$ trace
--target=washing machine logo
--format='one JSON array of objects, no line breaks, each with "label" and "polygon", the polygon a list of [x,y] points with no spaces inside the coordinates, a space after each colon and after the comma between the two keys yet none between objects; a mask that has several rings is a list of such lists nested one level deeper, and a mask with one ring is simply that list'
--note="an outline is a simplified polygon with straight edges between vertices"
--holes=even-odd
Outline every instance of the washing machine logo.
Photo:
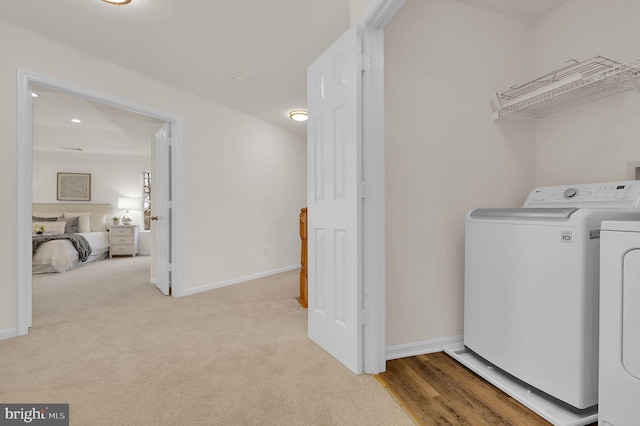
[{"label": "washing machine logo", "polygon": [[561,231],[561,241],[567,243],[572,243],[572,232],[570,231]]}]

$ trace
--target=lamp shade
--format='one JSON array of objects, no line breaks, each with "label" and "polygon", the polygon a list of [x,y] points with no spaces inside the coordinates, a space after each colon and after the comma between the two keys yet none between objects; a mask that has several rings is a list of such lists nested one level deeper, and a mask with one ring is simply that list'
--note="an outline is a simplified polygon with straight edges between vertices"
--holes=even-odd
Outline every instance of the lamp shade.
[{"label": "lamp shade", "polygon": [[138,210],[140,209],[141,199],[139,198],[132,198],[120,197],[122,198],[118,198],[118,209],[131,210]]}]

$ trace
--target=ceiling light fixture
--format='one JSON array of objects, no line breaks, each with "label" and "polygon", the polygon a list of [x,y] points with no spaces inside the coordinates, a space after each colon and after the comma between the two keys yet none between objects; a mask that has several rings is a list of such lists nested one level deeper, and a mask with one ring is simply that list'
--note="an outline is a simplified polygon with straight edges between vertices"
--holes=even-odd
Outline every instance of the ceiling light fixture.
[{"label": "ceiling light fixture", "polygon": [[127,4],[131,2],[133,0],[101,0],[107,3],[116,5],[118,6]]},{"label": "ceiling light fixture", "polygon": [[244,85],[245,84],[247,80],[247,76],[242,74],[235,74],[233,77],[234,80],[236,84],[240,85]]},{"label": "ceiling light fixture", "polygon": [[74,123],[81,123],[82,121],[80,119],[76,118],[72,118],[70,121]]},{"label": "ceiling light fixture", "polygon": [[294,110],[289,112],[289,116],[291,120],[302,122],[302,121],[306,121],[308,118],[308,112],[305,110]]},{"label": "ceiling light fixture", "polygon": [[39,95],[35,92],[32,91],[31,96],[35,98],[39,97]]}]

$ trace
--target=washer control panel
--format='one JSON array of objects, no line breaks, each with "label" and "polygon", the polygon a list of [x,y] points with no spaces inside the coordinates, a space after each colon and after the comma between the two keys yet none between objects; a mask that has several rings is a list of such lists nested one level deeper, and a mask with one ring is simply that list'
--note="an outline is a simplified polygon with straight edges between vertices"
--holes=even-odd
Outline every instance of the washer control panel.
[{"label": "washer control panel", "polygon": [[557,206],[598,207],[606,208],[609,207],[629,207],[640,208],[640,181],[625,181],[621,182],[617,182],[560,186],[539,187],[531,191],[523,207]]}]

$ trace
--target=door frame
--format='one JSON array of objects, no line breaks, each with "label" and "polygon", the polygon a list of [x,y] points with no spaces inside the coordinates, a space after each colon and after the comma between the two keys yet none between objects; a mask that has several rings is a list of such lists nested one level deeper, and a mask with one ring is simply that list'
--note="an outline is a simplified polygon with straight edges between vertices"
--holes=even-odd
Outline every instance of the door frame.
[{"label": "door frame", "polygon": [[183,231],[182,167],[183,169],[182,142],[183,125],[182,118],[125,100],[22,69],[18,69],[17,76],[17,196],[16,202],[17,216],[17,320],[19,336],[27,334],[32,320],[31,303],[32,268],[31,263],[31,222],[29,218],[32,207],[32,154],[33,146],[31,85],[37,85],[157,119],[169,123],[171,127],[173,152],[171,164],[171,180],[170,184],[173,188],[173,225],[171,230],[170,241],[173,259],[171,271],[172,283],[172,296],[177,297],[183,296],[183,243],[182,239]]},{"label": "door frame", "polygon": [[365,67],[362,80],[362,157],[363,179],[366,185],[366,194],[363,205],[363,239],[362,243],[363,251],[363,309],[366,320],[363,332],[363,369],[365,373],[376,374],[386,370],[386,296],[385,263],[386,259],[385,232],[384,113],[384,29],[404,4],[406,0],[376,0],[371,3],[360,21],[363,29],[362,42],[362,53],[371,65]]}]

